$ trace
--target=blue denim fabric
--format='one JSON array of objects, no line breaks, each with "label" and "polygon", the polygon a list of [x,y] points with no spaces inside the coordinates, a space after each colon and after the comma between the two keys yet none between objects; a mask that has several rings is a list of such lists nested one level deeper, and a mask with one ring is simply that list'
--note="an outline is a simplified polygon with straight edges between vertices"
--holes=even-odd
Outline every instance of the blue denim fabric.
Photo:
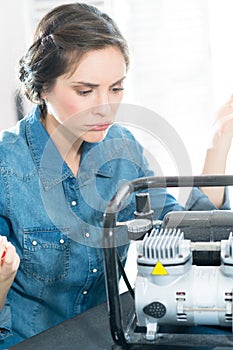
[{"label": "blue denim fabric", "polygon": [[[103,214],[108,203],[120,185],[125,181],[145,176],[153,175],[144,157],[142,148],[127,129],[114,125],[110,129],[104,141],[96,144],[83,143],[81,163],[77,177],[73,174],[60,155],[40,121],[39,109],[35,108],[28,116],[18,123],[15,128],[2,133],[0,144],[0,235],[6,235],[16,248],[21,260],[18,272],[7,299],[11,310],[6,321],[6,307],[0,312],[0,326],[13,331],[13,335],[0,342],[0,350],[31,336],[86,310],[106,300],[102,251],[101,247]],[[151,191],[151,203],[155,213],[155,218],[160,219],[170,210],[184,210],[165,189],[156,189]],[[199,190],[195,189],[194,194],[190,203],[195,210],[214,209],[214,207]],[[117,233],[117,243],[120,257],[123,263],[126,258],[129,241],[125,230],[122,226]],[[132,195],[118,214],[118,221],[124,221],[134,217],[135,203]],[[225,203],[223,208],[228,210],[228,203]]]}]

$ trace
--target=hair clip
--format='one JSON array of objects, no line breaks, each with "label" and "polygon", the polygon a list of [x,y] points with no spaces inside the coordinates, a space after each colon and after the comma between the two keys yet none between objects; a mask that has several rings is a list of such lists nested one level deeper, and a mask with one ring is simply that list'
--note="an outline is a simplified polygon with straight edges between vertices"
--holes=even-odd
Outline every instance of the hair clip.
[{"label": "hair clip", "polygon": [[51,39],[53,43],[53,34],[49,34],[41,38],[41,42],[42,46],[46,47],[44,46],[47,44]]}]

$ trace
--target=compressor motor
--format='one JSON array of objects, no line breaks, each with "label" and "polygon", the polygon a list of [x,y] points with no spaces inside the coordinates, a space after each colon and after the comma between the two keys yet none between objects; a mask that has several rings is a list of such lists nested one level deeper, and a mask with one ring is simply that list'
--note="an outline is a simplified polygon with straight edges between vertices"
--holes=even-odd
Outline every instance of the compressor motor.
[{"label": "compressor motor", "polygon": [[[205,349],[210,347],[223,346],[233,349],[232,319],[233,301],[233,211],[179,212],[168,213],[163,221],[157,222],[153,221],[153,212],[150,207],[148,190],[154,188],[165,187],[204,187],[233,185],[233,176],[216,176],[176,177],[149,177],[133,180],[122,185],[110,202],[105,213],[103,235],[105,274],[110,326],[113,339],[115,344],[114,349],[144,349],[151,347],[155,349],[166,348],[187,349],[189,344]],[[136,191],[136,202],[135,219],[126,222],[129,240],[136,240],[137,252],[137,274],[134,291],[130,284],[117,256],[116,242],[115,238],[117,223],[116,214],[120,211],[125,200]],[[119,291],[119,268],[133,298],[133,305],[127,320],[123,319],[124,314]],[[230,331],[223,334],[204,334],[180,332],[176,332],[175,328],[187,328],[175,326],[203,326],[224,326]],[[164,331],[167,326],[171,326],[170,330]]]},{"label": "compressor motor", "polygon": [[[135,287],[135,305],[137,318],[139,326],[143,326],[147,328],[146,337],[147,340],[154,340],[158,331],[158,326],[163,324],[174,325],[211,325],[232,326],[232,307],[233,271],[233,237],[231,232],[229,238],[220,242],[193,242],[184,238],[184,234],[180,229],[174,228],[162,228],[160,229],[154,229],[145,235],[143,240],[137,241],[137,262],[138,272]],[[221,262],[220,266],[201,266],[193,265],[193,251],[205,251],[214,252],[219,251]]]}]

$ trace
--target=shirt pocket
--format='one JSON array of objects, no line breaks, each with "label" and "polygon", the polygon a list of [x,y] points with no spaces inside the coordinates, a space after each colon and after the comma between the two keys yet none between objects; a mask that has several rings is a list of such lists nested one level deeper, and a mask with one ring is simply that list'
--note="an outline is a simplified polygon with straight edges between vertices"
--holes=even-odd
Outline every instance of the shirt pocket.
[{"label": "shirt pocket", "polygon": [[60,280],[67,276],[69,269],[70,247],[70,241],[67,236],[68,228],[62,228],[52,227],[47,229],[37,228],[30,228],[24,229],[23,259],[24,269],[26,273],[35,278],[44,282],[53,282],[57,280]]}]

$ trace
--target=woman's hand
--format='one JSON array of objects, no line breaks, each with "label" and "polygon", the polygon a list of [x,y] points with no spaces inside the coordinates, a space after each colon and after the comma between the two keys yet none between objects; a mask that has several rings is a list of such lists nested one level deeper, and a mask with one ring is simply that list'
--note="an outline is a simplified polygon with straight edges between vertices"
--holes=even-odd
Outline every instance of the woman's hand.
[{"label": "woman's hand", "polygon": [[[225,174],[227,158],[231,145],[233,134],[233,94],[230,99],[221,107],[216,116],[213,126],[211,135],[211,139],[207,150],[205,162],[203,170],[203,174],[210,175],[220,175]],[[216,206],[217,207],[221,207],[223,201],[224,193],[224,187],[210,187],[208,188],[202,188],[203,191]]]},{"label": "woman's hand", "polygon": [[5,299],[7,295],[8,291],[12,284],[18,269],[20,261],[20,259],[18,255],[14,246],[9,242],[5,236],[0,236],[0,270],[0,309],[3,307]]},{"label": "woman's hand", "polygon": [[230,147],[233,135],[233,94],[230,99],[221,107],[216,115],[216,118],[214,122],[212,136],[212,144],[210,144],[210,147],[215,147],[213,148],[219,147],[219,143],[221,143],[221,147],[225,147],[225,151],[227,151],[228,152]]}]

